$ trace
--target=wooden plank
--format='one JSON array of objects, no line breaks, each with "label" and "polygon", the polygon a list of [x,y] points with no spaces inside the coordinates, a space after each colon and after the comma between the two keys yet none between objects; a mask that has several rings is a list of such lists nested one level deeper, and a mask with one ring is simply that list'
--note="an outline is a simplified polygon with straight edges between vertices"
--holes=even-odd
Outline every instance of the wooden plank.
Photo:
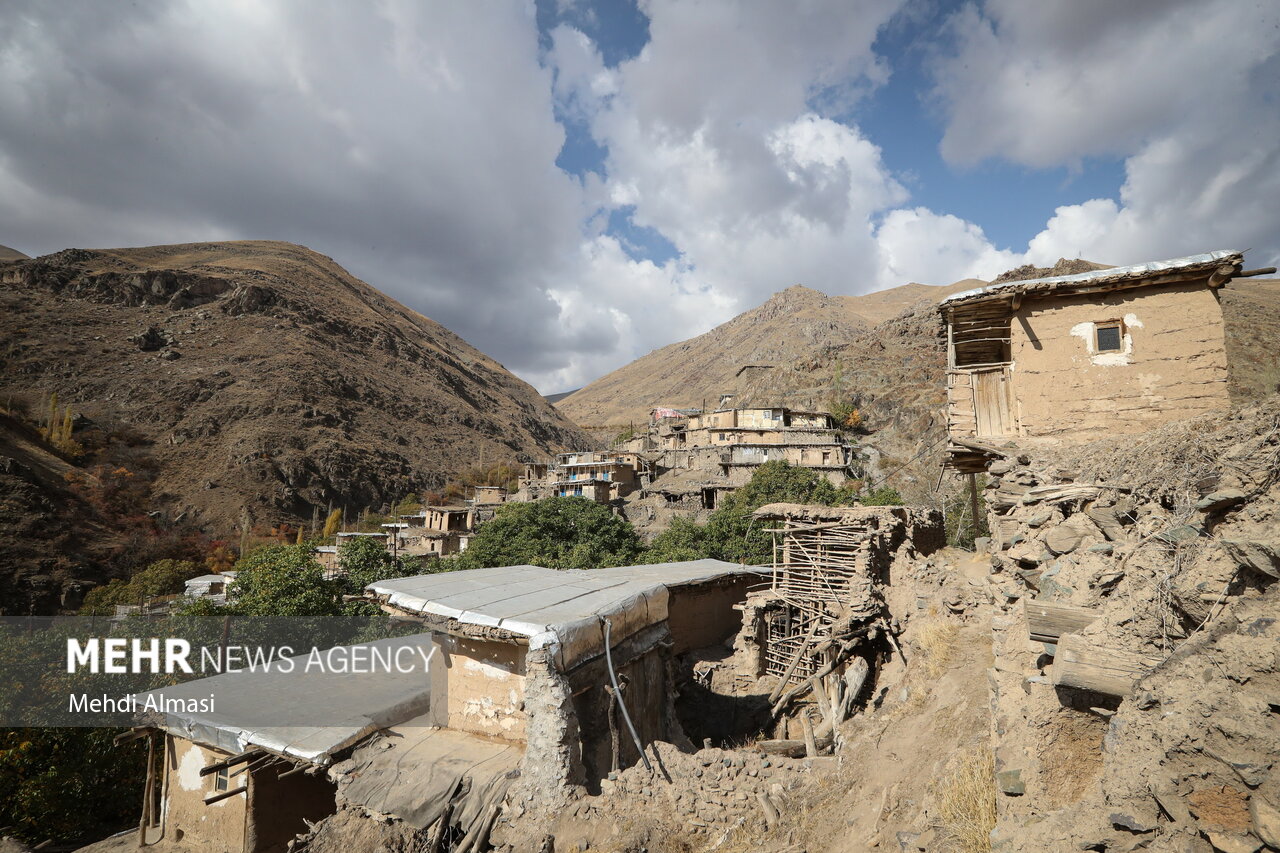
[{"label": "wooden plank", "polygon": [[1046,643],[1056,643],[1063,634],[1076,633],[1094,622],[1101,615],[1095,609],[1056,602],[1023,599],[1023,608],[1029,631],[1029,640]]},{"label": "wooden plank", "polygon": [[1160,663],[1162,659],[1103,647],[1078,634],[1065,634],[1060,636],[1051,675],[1053,685],[1088,690],[1106,695],[1123,697],[1130,693],[1135,682]]},{"label": "wooden plank", "polygon": [[200,769],[199,774],[202,777],[209,775],[223,769],[255,758],[263,753],[263,749],[255,748],[248,750],[213,763]]}]

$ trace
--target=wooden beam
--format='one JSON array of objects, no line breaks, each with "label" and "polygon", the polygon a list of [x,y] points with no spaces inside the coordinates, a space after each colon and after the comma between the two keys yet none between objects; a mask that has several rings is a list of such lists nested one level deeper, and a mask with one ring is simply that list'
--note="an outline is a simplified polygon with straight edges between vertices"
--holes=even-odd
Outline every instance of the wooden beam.
[{"label": "wooden beam", "polygon": [[1096,621],[1100,614],[1094,609],[1056,602],[1023,599],[1023,608],[1029,631],[1029,637],[1033,642],[1056,643],[1063,634],[1076,633]]},{"label": "wooden beam", "polygon": [[1123,697],[1130,693],[1135,682],[1160,663],[1162,659],[1103,647],[1078,634],[1065,634],[1060,636],[1051,675],[1053,685],[1089,690],[1105,695]]},{"label": "wooden beam", "polygon": [[254,748],[213,763],[204,767],[199,771],[199,775],[203,777],[242,762],[248,761],[262,754],[264,751],[260,749]]},{"label": "wooden beam", "polygon": [[247,792],[249,786],[245,785],[240,787],[220,793],[204,799],[205,805],[211,805],[218,802],[239,794]]},{"label": "wooden beam", "polygon": [[1208,286],[1213,289],[1216,289],[1226,285],[1230,281],[1237,269],[1235,265],[1228,264],[1220,266],[1211,273],[1208,279]]},{"label": "wooden beam", "polygon": [[1232,277],[1237,278],[1243,278],[1259,276],[1260,275],[1273,274],[1277,272],[1277,267],[1269,267],[1246,270],[1237,273]]},{"label": "wooden beam", "polygon": [[995,447],[991,445],[985,444],[972,439],[951,436],[950,441],[954,444],[986,454],[996,455],[1002,458],[1009,456],[1012,451]]}]

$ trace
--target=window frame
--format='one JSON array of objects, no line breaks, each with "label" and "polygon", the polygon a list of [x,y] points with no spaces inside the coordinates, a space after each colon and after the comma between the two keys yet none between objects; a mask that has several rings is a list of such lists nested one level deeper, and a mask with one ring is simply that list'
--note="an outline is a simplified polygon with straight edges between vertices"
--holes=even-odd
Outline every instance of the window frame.
[{"label": "window frame", "polygon": [[[1124,353],[1124,342],[1126,331],[1124,319],[1114,319],[1094,323],[1094,342],[1095,352],[1099,354],[1108,353]],[[1103,329],[1113,329],[1117,331],[1117,342],[1114,348],[1103,348],[1101,344],[1100,333]]]}]

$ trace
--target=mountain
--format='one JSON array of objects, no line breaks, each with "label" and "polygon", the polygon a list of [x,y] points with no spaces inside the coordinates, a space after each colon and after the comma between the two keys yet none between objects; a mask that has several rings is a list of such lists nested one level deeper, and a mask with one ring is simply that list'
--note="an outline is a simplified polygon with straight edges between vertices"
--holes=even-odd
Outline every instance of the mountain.
[{"label": "mountain", "polygon": [[549,453],[590,442],[531,387],[441,325],[407,308],[349,274],[331,259],[291,243],[251,241],[105,250],[68,249],[48,256],[0,264],[0,402],[38,423],[53,393],[77,415],[75,435],[133,448],[136,464],[149,479],[152,511],[225,532],[245,520],[254,525],[307,520],[331,507],[376,508],[416,491],[435,489],[469,468]]},{"label": "mountain", "polygon": [[29,259],[29,257],[23,253],[4,245],[0,245],[0,262]]},{"label": "mountain", "polygon": [[[924,455],[944,426],[945,333],[936,305],[944,296],[986,285],[985,281],[968,279],[946,286],[911,284],[859,297],[831,297],[806,287],[789,287],[759,306],[698,337],[661,348],[593,382],[557,403],[559,409],[603,441],[634,423],[643,423],[654,406],[679,408],[718,404],[722,394],[734,394],[733,405],[768,404],[825,408],[834,397],[850,400],[858,409],[867,428],[876,433],[871,442],[881,455],[880,473],[912,460],[925,459],[906,479],[922,482],[931,460]],[[1274,353],[1280,348],[1280,281],[1237,279],[1221,291],[1232,394],[1239,401],[1274,392],[1280,384],[1280,366]],[[1001,275],[999,281],[1076,273],[1106,267],[1089,261],[1063,259],[1051,267],[1024,266]]]},{"label": "mountain", "polygon": [[831,374],[815,375],[823,353],[867,336],[874,328],[908,312],[914,305],[935,303],[944,296],[987,284],[978,279],[967,279],[946,287],[913,283],[863,296],[830,296],[799,284],[777,293],[762,305],[746,312],[700,336],[663,347],[593,382],[556,404],[572,420],[603,435],[608,429],[646,420],[654,406],[682,408],[716,404],[722,394],[735,393],[735,405],[751,402],[782,403],[798,407],[825,406],[830,393]]}]

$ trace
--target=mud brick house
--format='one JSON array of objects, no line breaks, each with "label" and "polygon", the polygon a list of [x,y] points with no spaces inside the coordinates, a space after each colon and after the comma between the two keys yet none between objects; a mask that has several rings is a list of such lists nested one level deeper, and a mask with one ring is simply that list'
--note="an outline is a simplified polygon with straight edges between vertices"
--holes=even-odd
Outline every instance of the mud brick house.
[{"label": "mud brick house", "polygon": [[611,771],[643,760],[637,747],[658,740],[680,743],[684,738],[674,707],[673,656],[718,644],[737,633],[749,587],[768,580],[770,570],[706,559],[686,562],[589,570],[554,570],[533,566],[512,566],[378,581],[366,588],[394,618],[418,622],[428,628],[439,653],[431,668],[432,723],[444,729],[515,744],[522,753],[522,777],[548,789],[580,783],[594,791]]},{"label": "mud brick house", "polygon": [[512,500],[534,500],[544,497],[582,497],[601,503],[607,503],[627,496],[638,489],[649,470],[649,464],[635,452],[599,451],[577,451],[557,455],[555,462],[528,464],[518,492],[512,496]]},{"label": "mud brick house", "polygon": [[173,849],[202,849],[243,853],[273,853],[284,850],[311,823],[336,811],[335,786],[325,771],[371,736],[392,726],[409,727],[430,709],[430,637],[421,635],[363,643],[346,649],[376,650],[384,656],[397,656],[400,667],[359,674],[307,671],[307,655],[288,659],[292,665],[229,672],[153,691],[167,700],[215,698],[215,710],[150,712],[124,739],[146,738],[149,749],[139,836],[139,845]]},{"label": "mud brick house", "polygon": [[1219,290],[1241,273],[1242,253],[1216,250],[1206,254],[1063,276],[1001,283],[952,295],[939,304],[947,326],[947,387],[950,467],[969,473],[983,469],[989,458],[980,445],[995,439],[1027,439],[1084,442],[1108,433],[1139,433],[1164,423],[1226,408],[1228,404],[1227,365]]},{"label": "mud brick house", "polygon": [[475,508],[460,506],[427,506],[414,514],[401,516],[397,522],[383,526],[391,535],[387,542],[388,550],[395,554],[414,556],[442,557],[458,553],[465,549],[474,529],[476,514]]}]

